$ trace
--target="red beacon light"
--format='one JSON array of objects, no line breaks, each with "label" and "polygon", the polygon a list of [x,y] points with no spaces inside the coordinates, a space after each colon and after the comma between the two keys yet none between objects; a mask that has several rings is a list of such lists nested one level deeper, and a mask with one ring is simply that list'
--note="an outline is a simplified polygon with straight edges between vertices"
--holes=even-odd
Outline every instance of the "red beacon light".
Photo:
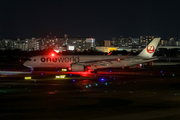
[{"label": "red beacon light", "polygon": [[50,55],[53,57],[56,55],[53,53]]},{"label": "red beacon light", "polygon": [[55,53],[51,53],[50,52],[49,57],[55,57],[57,55]]}]

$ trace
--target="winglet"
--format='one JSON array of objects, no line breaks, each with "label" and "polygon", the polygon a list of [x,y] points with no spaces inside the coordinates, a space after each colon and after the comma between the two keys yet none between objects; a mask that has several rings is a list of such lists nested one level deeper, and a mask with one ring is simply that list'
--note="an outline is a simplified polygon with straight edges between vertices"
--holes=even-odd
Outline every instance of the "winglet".
[{"label": "winglet", "polygon": [[143,57],[152,57],[154,53],[161,38],[154,38],[149,44],[138,56]]}]

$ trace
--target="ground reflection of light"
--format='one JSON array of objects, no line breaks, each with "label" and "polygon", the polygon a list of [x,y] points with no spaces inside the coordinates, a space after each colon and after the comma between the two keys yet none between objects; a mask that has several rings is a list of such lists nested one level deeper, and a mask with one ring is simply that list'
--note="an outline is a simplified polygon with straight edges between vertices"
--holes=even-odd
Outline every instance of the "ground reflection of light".
[{"label": "ground reflection of light", "polygon": [[55,92],[48,92],[48,94],[55,94]]},{"label": "ground reflection of light", "polygon": [[79,72],[79,74],[83,77],[90,77],[92,75],[90,73],[86,72]]},{"label": "ground reflection of light", "polygon": [[83,81],[78,81],[79,84],[83,85],[87,85],[91,82],[88,80],[81,80]]},{"label": "ground reflection of light", "polygon": [[87,83],[88,82],[90,81],[88,80],[83,80],[83,82]]}]

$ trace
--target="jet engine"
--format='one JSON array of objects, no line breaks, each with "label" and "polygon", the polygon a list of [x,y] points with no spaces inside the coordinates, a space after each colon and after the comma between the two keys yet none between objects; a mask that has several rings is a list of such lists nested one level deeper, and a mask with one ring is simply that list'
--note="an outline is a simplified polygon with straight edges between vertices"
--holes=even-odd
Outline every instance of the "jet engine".
[{"label": "jet engine", "polygon": [[71,64],[71,70],[74,72],[86,71],[85,70],[86,67],[84,65],[78,64]]}]

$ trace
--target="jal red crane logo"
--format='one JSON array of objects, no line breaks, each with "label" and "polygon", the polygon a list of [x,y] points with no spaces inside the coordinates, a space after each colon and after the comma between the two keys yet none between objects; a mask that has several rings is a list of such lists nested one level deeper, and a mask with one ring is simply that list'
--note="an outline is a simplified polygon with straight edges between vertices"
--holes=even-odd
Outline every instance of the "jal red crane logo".
[{"label": "jal red crane logo", "polygon": [[147,52],[151,54],[154,53],[155,49],[156,48],[152,45],[153,46],[147,46]]}]

